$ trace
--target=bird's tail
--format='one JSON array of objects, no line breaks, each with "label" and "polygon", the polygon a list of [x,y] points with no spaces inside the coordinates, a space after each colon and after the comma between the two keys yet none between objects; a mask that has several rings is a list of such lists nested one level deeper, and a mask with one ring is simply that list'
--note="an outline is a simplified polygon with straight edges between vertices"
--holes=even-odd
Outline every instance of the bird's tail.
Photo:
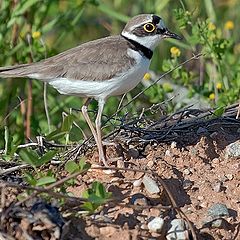
[{"label": "bird's tail", "polygon": [[22,77],[28,77],[29,73],[30,75],[32,71],[31,70],[30,64],[22,64],[20,65],[10,66],[4,67],[0,67],[0,78],[7,78],[11,77],[15,78]]}]

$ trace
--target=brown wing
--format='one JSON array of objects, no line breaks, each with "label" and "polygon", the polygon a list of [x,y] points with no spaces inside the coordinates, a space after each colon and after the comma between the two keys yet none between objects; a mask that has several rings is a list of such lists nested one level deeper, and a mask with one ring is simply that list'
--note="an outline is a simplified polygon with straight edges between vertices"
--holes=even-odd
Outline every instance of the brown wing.
[{"label": "brown wing", "polygon": [[70,79],[100,81],[109,79],[122,72],[126,71],[134,62],[134,60],[128,57],[127,52],[128,42],[120,36],[109,37],[100,39],[83,44],[52,57],[33,64],[27,64],[0,68],[0,77],[32,77],[38,75],[37,79],[46,80],[61,77],[65,77]]}]

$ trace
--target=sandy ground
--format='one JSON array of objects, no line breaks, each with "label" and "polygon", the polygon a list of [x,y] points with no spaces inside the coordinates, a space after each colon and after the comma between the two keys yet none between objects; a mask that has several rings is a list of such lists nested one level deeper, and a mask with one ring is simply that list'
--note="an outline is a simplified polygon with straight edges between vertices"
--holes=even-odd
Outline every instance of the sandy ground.
[{"label": "sandy ground", "polygon": [[[189,121],[189,116],[179,121],[179,117],[157,122],[152,121],[142,128],[136,128],[140,122],[123,126],[117,134],[109,137],[109,141],[117,142],[116,146],[107,146],[106,151],[108,158],[124,158],[115,161],[110,166],[117,169],[113,170],[92,169],[82,176],[78,176],[75,184],[67,189],[76,197],[81,197],[82,192],[90,186],[93,181],[99,181],[103,183],[108,191],[112,192],[113,201],[101,207],[93,214],[82,214],[77,206],[68,202],[57,208],[65,224],[57,224],[52,220],[33,229],[34,222],[24,221],[29,210],[27,205],[8,212],[9,205],[18,202],[15,197],[19,190],[11,188],[4,189],[7,203],[2,215],[1,231],[14,239],[27,239],[23,230],[33,237],[28,239],[59,239],[61,234],[61,239],[95,239],[104,240],[117,239],[121,240],[134,239],[195,239],[221,239],[236,240],[240,238],[240,158],[237,154],[240,148],[240,121],[228,116],[215,119],[209,118],[202,118],[200,113],[194,117],[195,124]],[[173,219],[185,219],[185,238],[170,238],[168,234]],[[98,158],[96,148],[88,148],[85,154],[87,160],[95,166],[98,162]],[[159,216],[164,222],[157,232],[149,228],[149,222]],[[226,207],[225,215],[218,209],[219,216],[211,216],[211,210],[217,203]],[[144,182],[145,177],[152,179],[154,185],[158,189],[154,194]],[[11,176],[4,176],[3,180],[11,181]],[[17,215],[20,211],[25,211],[25,215]],[[169,133],[159,140],[160,136],[164,136],[164,131]],[[195,231],[192,236],[191,225]],[[65,172],[61,171],[60,175],[64,176]],[[126,168],[120,171],[117,168]]]}]

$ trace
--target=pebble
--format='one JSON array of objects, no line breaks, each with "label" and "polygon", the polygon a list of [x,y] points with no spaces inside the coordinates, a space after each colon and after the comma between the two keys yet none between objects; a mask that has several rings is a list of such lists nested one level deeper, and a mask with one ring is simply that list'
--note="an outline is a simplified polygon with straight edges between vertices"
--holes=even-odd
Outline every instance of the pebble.
[{"label": "pebble", "polygon": [[203,201],[204,199],[205,198],[201,195],[197,196],[197,198],[199,201]]},{"label": "pebble", "polygon": [[120,178],[118,177],[113,177],[110,181],[110,183],[119,183],[120,182]]},{"label": "pebble", "polygon": [[226,176],[228,180],[232,180],[233,179],[233,175],[231,174],[227,174],[224,176]]},{"label": "pebble", "polygon": [[98,214],[94,216],[94,220],[96,221],[108,223],[112,223],[111,217],[110,219],[108,216],[105,216],[101,214]]},{"label": "pebble", "polygon": [[192,172],[188,169],[184,169],[183,172],[184,175],[188,175]]},{"label": "pebble", "polygon": [[150,177],[146,175],[144,175],[143,179],[143,183],[147,191],[151,194],[156,194],[160,192],[160,190],[156,182]]},{"label": "pebble", "polygon": [[166,150],[165,152],[165,156],[171,157],[172,155],[170,150]]},{"label": "pebble", "polygon": [[107,169],[105,170],[102,171],[102,172],[108,175],[111,175],[115,173],[116,171],[115,170]]},{"label": "pebble", "polygon": [[212,164],[216,164],[216,165],[220,163],[219,159],[218,158],[214,158],[212,161]]},{"label": "pebble", "polygon": [[200,127],[199,127],[197,131],[197,135],[206,134],[208,133],[208,130],[206,128]]},{"label": "pebble", "polygon": [[171,222],[171,226],[167,233],[166,238],[168,240],[189,240],[189,233],[186,227],[185,221],[182,219],[173,219]]},{"label": "pebble", "polygon": [[148,226],[149,231],[154,232],[158,232],[159,234],[162,230],[164,225],[164,219],[160,217],[156,217],[150,221],[147,226]]},{"label": "pebble", "polygon": [[190,154],[194,156],[196,156],[198,154],[198,150],[194,147],[190,148]]},{"label": "pebble", "polygon": [[212,132],[214,133],[210,134],[210,137],[213,139],[217,139],[217,138],[219,134],[216,132]]},{"label": "pebble", "polygon": [[173,149],[176,148],[177,144],[174,140],[171,144],[171,148]]},{"label": "pebble", "polygon": [[225,204],[217,203],[215,204],[213,204],[208,210],[208,217],[212,218],[210,219],[212,220],[217,219],[223,217],[228,217],[230,216],[227,206]]},{"label": "pebble", "polygon": [[223,182],[217,182],[213,184],[212,187],[213,191],[217,192],[221,192],[223,190],[222,183]]},{"label": "pebble", "polygon": [[140,179],[142,178],[138,179],[133,182],[133,186],[136,187],[140,187],[142,183],[142,179]]},{"label": "pebble", "polygon": [[195,184],[193,182],[187,179],[185,179],[184,181],[183,179],[182,187],[183,185],[183,189],[187,190],[191,189],[191,187]]},{"label": "pebble", "polygon": [[240,140],[237,141],[228,145],[225,149],[225,154],[226,158],[233,157],[240,157]]},{"label": "pebble", "polygon": [[208,215],[206,219],[204,220],[203,224],[205,225],[209,225],[209,224],[214,228],[222,228],[224,224],[224,219],[221,218],[226,218],[230,217],[230,215],[228,209],[225,204],[218,203],[213,205],[208,209]]},{"label": "pebble", "polygon": [[139,151],[132,145],[130,145],[129,148],[128,152],[128,156],[134,159],[137,159],[139,156]]},{"label": "pebble", "polygon": [[152,168],[154,164],[154,163],[151,159],[149,162],[148,160],[147,166],[148,168]]},{"label": "pebble", "polygon": [[132,196],[130,200],[130,203],[134,205],[143,206],[148,206],[148,201],[146,197],[142,194],[140,193],[139,193],[132,195]]},{"label": "pebble", "polygon": [[211,226],[214,228],[218,228],[222,227],[223,223],[223,220],[221,219],[217,219],[211,222]]}]

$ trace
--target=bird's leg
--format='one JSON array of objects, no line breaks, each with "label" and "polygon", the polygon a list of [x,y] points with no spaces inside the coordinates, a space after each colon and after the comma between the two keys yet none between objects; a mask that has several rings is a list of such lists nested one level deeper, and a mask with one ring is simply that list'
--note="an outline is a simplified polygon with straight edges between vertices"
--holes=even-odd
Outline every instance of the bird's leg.
[{"label": "bird's leg", "polygon": [[88,98],[84,105],[83,105],[81,109],[82,111],[83,116],[88,125],[90,129],[97,144],[97,148],[98,146],[97,139],[98,139],[97,137],[97,133],[92,123],[88,114],[88,106],[91,101],[91,100],[92,99]]},{"label": "bird's leg", "polygon": [[101,119],[104,106],[106,100],[100,99],[98,101],[98,112],[95,123],[96,127],[97,137],[97,142],[99,154],[99,161],[104,162],[102,163],[106,166],[108,166],[105,155],[103,149],[102,137],[101,130]]},{"label": "bird's leg", "polygon": [[[98,113],[97,115],[96,122],[96,126],[97,132],[95,129],[92,123],[88,114],[88,106],[91,100],[91,99],[88,98],[84,105],[82,107],[82,112],[83,116],[89,127],[92,133],[94,138],[97,145],[98,150],[99,154],[99,161],[103,162],[104,165],[107,166],[105,155],[103,150],[103,146],[101,136],[101,118],[103,109],[105,102],[106,101],[99,101]],[[99,129],[98,127],[99,125]]]}]

